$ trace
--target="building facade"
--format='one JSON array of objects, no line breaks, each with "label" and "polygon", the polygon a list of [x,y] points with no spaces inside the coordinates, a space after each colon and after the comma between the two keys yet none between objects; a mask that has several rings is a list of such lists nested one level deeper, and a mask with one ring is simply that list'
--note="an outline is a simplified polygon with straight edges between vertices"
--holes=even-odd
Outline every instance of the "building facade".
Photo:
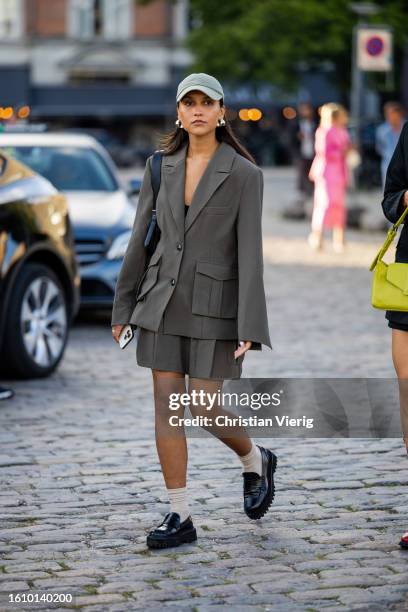
[{"label": "building facade", "polygon": [[[133,0],[0,0],[0,107],[29,107],[31,121],[44,122],[53,128],[80,128],[98,130],[97,137],[115,136],[112,147],[130,145],[140,150],[142,158],[157,146],[158,135],[174,127],[176,116],[175,92],[178,82],[188,73],[193,60],[192,54],[185,48],[185,40],[192,26],[188,0],[155,0],[144,6]],[[336,97],[336,92],[320,74],[300,80],[298,93],[288,95],[269,83],[258,84],[240,83],[229,86],[228,79],[222,79],[229,117],[239,136],[264,163],[285,162],[288,156],[285,152],[285,122],[280,111],[288,104],[295,105],[298,99],[308,99],[315,105]],[[240,108],[260,108],[264,118],[258,122],[239,121],[238,114]]]},{"label": "building facade", "polygon": [[153,128],[164,129],[175,116],[175,87],[186,72],[191,61],[190,53],[182,47],[189,27],[188,0],[169,1],[157,0],[143,6],[132,0],[0,0],[0,79],[1,87],[0,106],[30,106],[30,118],[62,126],[102,126],[106,123],[120,131],[135,130],[134,136],[145,140],[144,132],[151,134]]}]

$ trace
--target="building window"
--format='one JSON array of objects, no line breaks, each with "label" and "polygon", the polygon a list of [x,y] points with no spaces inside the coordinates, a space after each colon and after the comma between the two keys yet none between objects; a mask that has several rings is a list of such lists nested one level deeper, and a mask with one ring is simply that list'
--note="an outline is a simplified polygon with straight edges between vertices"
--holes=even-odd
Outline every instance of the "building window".
[{"label": "building window", "polygon": [[189,30],[190,21],[190,15],[189,0],[177,0],[177,2],[173,4],[173,35],[175,39],[181,40],[185,39],[187,35]]},{"label": "building window", "polygon": [[133,0],[70,0],[69,13],[70,33],[73,38],[86,39],[100,38],[112,40],[129,38],[131,35]]},{"label": "building window", "polygon": [[105,18],[104,27],[104,37],[110,39],[123,39],[130,38],[132,33],[134,0],[116,0],[114,3],[109,0],[101,0],[103,6],[103,10]]},{"label": "building window", "polygon": [[0,0],[0,38],[6,39],[19,38],[22,34],[22,25],[23,21],[22,16],[22,4],[21,0]]}]

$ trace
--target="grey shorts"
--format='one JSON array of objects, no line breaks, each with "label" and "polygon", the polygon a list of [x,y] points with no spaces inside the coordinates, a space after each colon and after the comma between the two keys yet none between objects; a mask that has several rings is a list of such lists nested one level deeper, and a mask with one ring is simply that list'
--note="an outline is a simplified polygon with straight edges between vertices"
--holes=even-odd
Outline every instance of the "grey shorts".
[{"label": "grey shorts", "polygon": [[186,336],[163,334],[163,319],[157,332],[140,328],[137,342],[136,355],[138,365],[160,370],[180,372],[195,378],[212,379],[240,379],[242,372],[242,364],[245,354],[235,359],[233,353],[238,347],[238,340],[209,339],[191,338]]}]

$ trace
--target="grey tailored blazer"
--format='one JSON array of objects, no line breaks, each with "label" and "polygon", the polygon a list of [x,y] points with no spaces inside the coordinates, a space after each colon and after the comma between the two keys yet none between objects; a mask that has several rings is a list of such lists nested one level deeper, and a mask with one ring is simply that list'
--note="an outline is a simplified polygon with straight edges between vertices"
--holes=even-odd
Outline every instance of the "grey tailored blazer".
[{"label": "grey tailored blazer", "polygon": [[173,154],[162,156],[161,185],[156,204],[158,224],[161,230],[161,237],[146,269],[146,256],[143,244],[151,217],[153,194],[151,185],[150,156],[147,161],[131,236],[117,281],[111,321],[112,325],[129,323],[156,332],[163,316],[163,331],[167,333],[205,339],[231,339],[252,341],[251,350],[262,350],[262,343],[272,349],[269,334],[263,276],[262,230],[261,225],[263,189],[263,174],[259,168],[241,155],[229,144],[222,142],[211,158],[199,182],[186,216],[184,212],[184,200],[187,142]]}]

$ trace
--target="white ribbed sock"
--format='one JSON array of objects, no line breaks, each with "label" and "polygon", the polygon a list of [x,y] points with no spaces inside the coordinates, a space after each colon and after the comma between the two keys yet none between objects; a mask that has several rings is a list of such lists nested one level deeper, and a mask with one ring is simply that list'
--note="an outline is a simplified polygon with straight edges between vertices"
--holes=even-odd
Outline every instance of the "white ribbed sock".
[{"label": "white ribbed sock", "polygon": [[262,474],[262,457],[261,452],[258,446],[257,447],[251,439],[252,445],[251,451],[246,455],[242,456],[238,456],[242,463],[244,472],[254,472],[261,476]]},{"label": "white ribbed sock", "polygon": [[177,512],[180,516],[180,521],[182,522],[190,516],[189,507],[187,501],[187,487],[181,488],[167,489],[168,494],[171,508],[171,512]]}]

